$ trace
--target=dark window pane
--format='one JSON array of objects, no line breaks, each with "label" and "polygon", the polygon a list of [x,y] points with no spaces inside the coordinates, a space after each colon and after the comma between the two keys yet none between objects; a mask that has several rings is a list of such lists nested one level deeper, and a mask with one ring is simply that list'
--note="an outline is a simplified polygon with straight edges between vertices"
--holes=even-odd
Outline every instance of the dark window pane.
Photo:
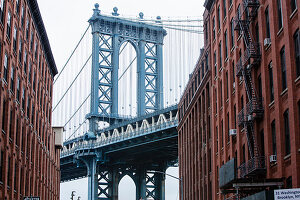
[{"label": "dark window pane", "polygon": [[297,0],[290,0],[291,8],[291,12],[294,12],[297,8]]},{"label": "dark window pane", "polygon": [[282,90],[285,90],[287,87],[286,70],[286,66],[285,55],[285,47],[283,47],[280,52],[281,67],[282,73]]},{"label": "dark window pane", "polygon": [[285,137],[285,155],[289,155],[290,153],[291,148],[290,145],[290,137],[289,122],[289,112],[287,109],[284,113],[284,121]]},{"label": "dark window pane", "polygon": [[295,57],[296,73],[297,77],[299,77],[300,75],[300,44],[299,31],[298,29],[294,35],[294,43],[295,53]]},{"label": "dark window pane", "polygon": [[266,38],[270,38],[270,30],[269,15],[269,8],[267,7],[265,11],[265,15],[266,25]]},{"label": "dark window pane", "polygon": [[270,102],[274,101],[274,93],[273,78],[273,72],[272,63],[270,63],[269,66],[269,78],[270,92]]},{"label": "dark window pane", "polygon": [[277,0],[277,5],[278,19],[278,28],[281,29],[283,25],[282,18],[282,7],[281,0]]},{"label": "dark window pane", "polygon": [[276,129],[275,120],[273,120],[271,124],[272,141],[272,153],[273,155],[277,155],[276,139]]}]

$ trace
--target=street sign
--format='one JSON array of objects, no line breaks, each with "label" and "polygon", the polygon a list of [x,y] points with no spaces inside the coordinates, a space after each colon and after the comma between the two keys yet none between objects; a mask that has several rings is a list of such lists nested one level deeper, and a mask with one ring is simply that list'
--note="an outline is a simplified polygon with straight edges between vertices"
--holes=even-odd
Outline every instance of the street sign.
[{"label": "street sign", "polygon": [[300,188],[294,188],[292,189],[286,189],[274,190],[274,200],[286,200],[291,199],[296,200],[300,200]]},{"label": "street sign", "polygon": [[31,197],[24,197],[24,199],[22,200],[40,200],[40,197],[35,197],[29,196]]}]

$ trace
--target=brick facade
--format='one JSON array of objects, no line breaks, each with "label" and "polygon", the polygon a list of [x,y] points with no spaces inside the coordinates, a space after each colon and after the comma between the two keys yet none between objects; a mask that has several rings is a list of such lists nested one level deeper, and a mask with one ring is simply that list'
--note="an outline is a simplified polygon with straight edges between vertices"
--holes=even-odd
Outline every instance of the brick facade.
[{"label": "brick facade", "polygon": [[[239,59],[245,55],[246,47],[243,36],[237,30],[233,31],[235,25],[234,20],[239,9],[243,8],[243,0],[206,0],[205,5],[206,9],[204,15],[204,54],[200,57],[198,64],[186,88],[179,105],[180,120],[178,128],[179,134],[179,151],[180,175],[183,179],[184,185],[184,199],[223,199],[232,195],[222,195],[219,186],[219,169],[230,160],[235,157],[237,168],[251,159],[245,128],[239,123],[241,111],[249,105],[249,99],[247,94],[243,77],[236,76]],[[255,120],[253,128],[255,137],[255,142],[260,155],[265,157],[266,179],[280,179],[284,184],[284,188],[300,188],[300,82],[299,15],[300,1],[286,0],[261,0],[255,17],[249,25],[252,39],[260,43],[261,56],[259,65],[251,69],[251,75],[254,88],[258,97],[262,97],[263,116]],[[208,70],[209,77],[203,80],[201,84],[193,88],[194,82],[198,83],[197,76],[198,71],[204,62],[203,55],[208,55],[209,59]],[[205,92],[203,85],[209,85],[210,97],[206,98],[201,93]],[[229,136],[229,129],[237,129],[237,136]],[[270,155],[276,155],[277,161],[270,162]],[[266,38],[270,38],[271,43],[267,44]]]},{"label": "brick facade", "polygon": [[55,148],[54,135],[51,126],[52,92],[53,78],[57,71],[38,6],[36,0],[31,1],[23,0],[10,1],[8,0],[0,0],[0,109],[0,125],[1,129],[0,138],[0,199],[23,199],[24,196],[38,196],[42,199],[59,199],[60,170],[59,163],[59,149]]}]

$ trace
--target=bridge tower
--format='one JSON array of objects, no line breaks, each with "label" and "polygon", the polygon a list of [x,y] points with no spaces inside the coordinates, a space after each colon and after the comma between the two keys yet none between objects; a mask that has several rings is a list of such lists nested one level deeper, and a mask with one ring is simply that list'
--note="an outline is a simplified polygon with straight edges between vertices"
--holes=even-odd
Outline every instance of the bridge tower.
[{"label": "bridge tower", "polygon": [[[166,32],[162,27],[158,18],[157,25],[152,25],[141,22],[143,20],[135,21],[131,21],[118,17],[117,8],[114,8],[113,16],[102,15],[99,9],[99,5],[95,4],[93,11],[93,15],[89,20],[92,30],[93,39],[92,44],[91,96],[90,113],[85,116],[89,121],[89,132],[85,135],[93,140],[98,128],[98,121],[104,121],[114,125],[124,119],[118,114],[118,76],[120,47],[125,42],[130,42],[136,51],[137,57],[137,114],[140,116],[163,108],[163,40]],[[77,160],[81,160],[87,167],[88,185],[88,200],[94,200],[98,199],[107,200],[118,200],[118,185],[123,173],[131,176],[136,184],[136,199],[143,199],[150,198],[164,200],[164,175],[159,173],[153,173],[149,170],[149,166],[143,166],[127,167],[123,169],[113,166],[109,166],[99,165],[100,161],[104,162],[100,152],[100,155],[78,157]],[[157,170],[165,172],[167,166],[161,165]]]},{"label": "bridge tower", "polygon": [[92,58],[91,91],[91,96],[90,113],[86,116],[89,120],[90,124],[90,131],[95,132],[98,121],[105,121],[113,124],[122,119],[118,112],[118,80],[119,58],[120,48],[123,43],[127,41],[131,43],[136,51],[137,57],[137,106],[138,116],[163,108],[163,56],[162,51],[163,41],[166,31],[160,26],[158,21],[157,25],[152,25],[144,23],[140,21],[132,21],[123,19],[118,17],[117,8],[114,8],[113,16],[109,16],[101,15],[98,4],[95,5],[94,13],[89,22],[92,28],[93,41]]}]

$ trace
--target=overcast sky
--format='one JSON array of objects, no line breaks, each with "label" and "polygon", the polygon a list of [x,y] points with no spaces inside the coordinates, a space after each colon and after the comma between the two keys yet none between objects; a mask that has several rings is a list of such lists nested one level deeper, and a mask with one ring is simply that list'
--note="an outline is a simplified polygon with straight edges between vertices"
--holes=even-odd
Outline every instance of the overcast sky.
[{"label": "overcast sky", "polygon": [[[95,3],[99,3],[101,12],[107,14],[112,12],[113,7],[118,7],[120,14],[131,16],[138,16],[138,12],[143,12],[146,19],[149,16],[161,16],[163,20],[164,17],[181,16],[202,16],[204,0],[187,0],[183,1],[173,0],[153,0],[149,1],[143,0],[101,0],[97,1],[93,0],[38,0],[39,5],[41,12],[58,70],[60,70],[66,61],[88,25],[88,19],[91,17],[93,8]],[[71,190],[76,190],[76,200],[79,195],[82,200],[87,199],[87,182],[86,178],[81,180],[61,184],[61,200],[70,199]],[[135,200],[135,187],[131,180],[128,178],[121,181],[120,185],[119,200]],[[166,200],[172,200],[179,199],[178,194],[178,181],[173,178],[167,177],[166,184]],[[170,168],[167,172],[177,177],[178,177],[178,168]]]}]

